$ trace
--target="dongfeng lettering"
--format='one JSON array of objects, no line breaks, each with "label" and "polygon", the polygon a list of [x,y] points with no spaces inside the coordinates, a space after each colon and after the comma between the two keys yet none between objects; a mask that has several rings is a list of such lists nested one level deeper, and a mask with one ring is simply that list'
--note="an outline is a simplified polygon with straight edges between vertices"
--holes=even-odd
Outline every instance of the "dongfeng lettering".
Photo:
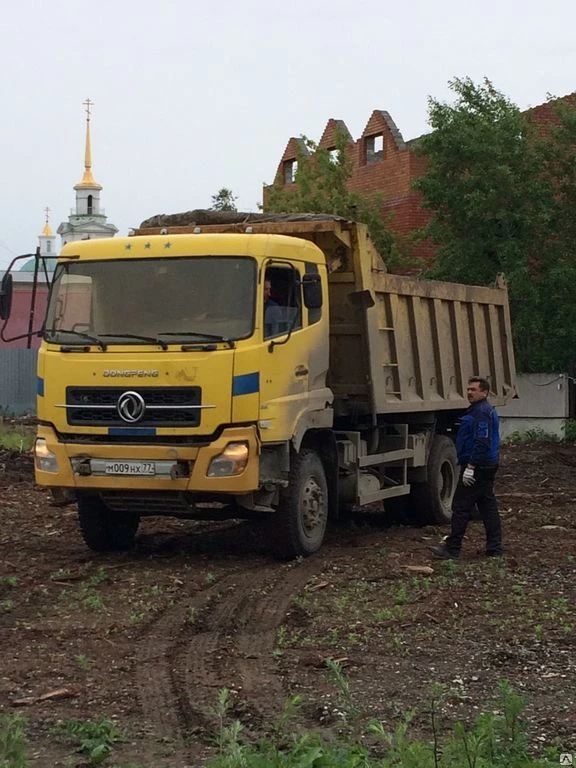
[{"label": "dongfeng lettering", "polygon": [[122,370],[108,369],[103,372],[104,377],[120,377],[125,378],[144,377],[155,378],[159,376],[159,370]]}]

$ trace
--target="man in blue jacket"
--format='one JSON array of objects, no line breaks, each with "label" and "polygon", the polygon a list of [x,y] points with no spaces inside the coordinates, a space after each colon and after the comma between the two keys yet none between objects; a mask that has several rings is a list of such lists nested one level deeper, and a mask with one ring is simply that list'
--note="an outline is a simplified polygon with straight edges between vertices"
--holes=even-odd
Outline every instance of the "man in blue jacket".
[{"label": "man in blue jacket", "polygon": [[462,418],[456,439],[458,461],[461,468],[459,481],[455,493],[452,506],[451,533],[443,544],[429,548],[435,556],[444,559],[451,559],[459,556],[464,536],[473,511],[476,506],[484,523],[486,535],[486,556],[502,556],[501,525],[497,502],[493,490],[494,481],[499,461],[499,419],[495,408],[488,402],[489,386],[488,380],[478,377],[473,377],[468,380],[467,397],[470,405]]}]

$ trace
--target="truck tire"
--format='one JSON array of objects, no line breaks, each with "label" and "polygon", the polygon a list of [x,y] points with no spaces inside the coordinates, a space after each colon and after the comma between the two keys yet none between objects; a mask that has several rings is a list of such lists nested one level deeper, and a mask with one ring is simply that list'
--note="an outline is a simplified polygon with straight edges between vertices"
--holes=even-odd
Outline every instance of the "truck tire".
[{"label": "truck tire", "polygon": [[294,459],[291,468],[288,487],[282,491],[278,510],[268,522],[273,527],[272,542],[275,555],[283,560],[309,556],[321,547],[325,534],[328,517],[328,490],[325,472],[321,459],[313,450],[304,449]]},{"label": "truck tire", "polygon": [[133,546],[140,519],[138,515],[129,513],[113,513],[97,496],[83,495],[78,498],[78,511],[80,530],[85,543],[91,550],[99,552],[130,550]]},{"label": "truck tire", "polygon": [[450,522],[452,514],[452,501],[458,480],[459,475],[456,450],[454,442],[448,437],[444,435],[436,435],[433,440],[427,464],[427,470],[428,480],[424,483],[413,484],[410,499],[413,519],[420,524],[446,524]]}]

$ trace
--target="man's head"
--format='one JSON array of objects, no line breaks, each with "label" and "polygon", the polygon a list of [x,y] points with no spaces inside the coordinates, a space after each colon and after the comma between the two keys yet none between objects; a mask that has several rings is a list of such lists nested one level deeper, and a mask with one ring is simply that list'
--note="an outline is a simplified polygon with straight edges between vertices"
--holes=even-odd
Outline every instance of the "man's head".
[{"label": "man's head", "polygon": [[265,279],[264,284],[264,300],[267,301],[270,299],[271,295],[271,282],[269,279]]},{"label": "man's head", "polygon": [[489,383],[486,379],[479,377],[472,377],[468,380],[467,393],[467,398],[470,403],[474,403],[485,399],[489,396],[490,387]]}]

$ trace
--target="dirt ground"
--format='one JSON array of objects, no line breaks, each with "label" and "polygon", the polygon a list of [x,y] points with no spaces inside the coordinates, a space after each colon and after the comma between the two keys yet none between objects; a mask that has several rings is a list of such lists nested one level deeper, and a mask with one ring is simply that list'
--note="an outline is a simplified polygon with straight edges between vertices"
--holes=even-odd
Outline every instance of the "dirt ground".
[{"label": "dirt ground", "polygon": [[[565,751],[576,752],[576,522],[576,447],[565,444],[507,446],[496,486],[501,504],[507,556],[502,560],[484,559],[482,523],[473,523],[459,563],[432,561],[425,548],[446,532],[435,528],[388,527],[377,514],[332,528],[320,554],[301,562],[275,563],[249,526],[150,519],[142,522],[134,553],[100,556],[87,550],[78,532],[75,507],[56,508],[47,492],[35,486],[29,456],[0,453],[0,648],[0,712],[20,712],[26,717],[30,763],[43,768],[84,765],[82,756],[53,735],[56,721],[112,719],[127,733],[116,747],[109,764],[142,768],[199,768],[213,751],[218,721],[214,709],[219,689],[229,688],[232,717],[242,720],[248,738],[263,734],[283,711],[289,696],[302,696],[296,722],[311,728],[337,729],[348,706],[363,720],[376,717],[392,730],[408,708],[420,708],[413,725],[422,736],[429,733],[428,697],[433,683],[443,683],[446,693],[440,708],[441,732],[459,719],[470,720],[482,709],[491,710],[499,681],[506,679],[525,697],[529,738],[535,750],[561,743]],[[344,701],[325,663],[328,658],[339,660],[349,681],[351,701]]]}]

